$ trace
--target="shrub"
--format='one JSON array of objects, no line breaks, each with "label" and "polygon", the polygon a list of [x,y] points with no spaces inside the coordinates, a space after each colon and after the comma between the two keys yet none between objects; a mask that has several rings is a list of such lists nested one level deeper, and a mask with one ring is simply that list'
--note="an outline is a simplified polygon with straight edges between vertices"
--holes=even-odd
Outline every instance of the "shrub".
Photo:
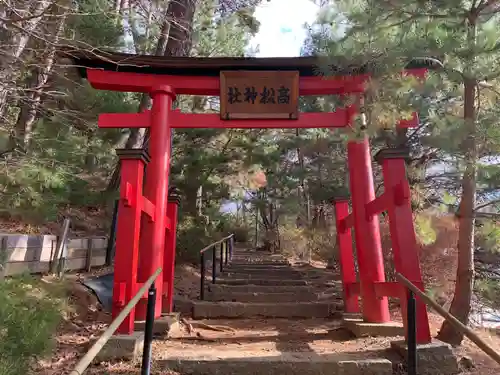
[{"label": "shrub", "polygon": [[250,228],[240,224],[241,225],[229,225],[228,230],[227,232],[230,233],[234,234],[234,238],[235,242],[242,243],[248,243],[250,240]]},{"label": "shrub", "polygon": [[329,262],[336,261],[338,257],[338,250],[336,246],[335,231],[307,229],[286,226],[286,227],[280,228],[280,233],[281,251],[289,256],[296,257],[305,260],[309,260],[309,258]]},{"label": "shrub", "polygon": [[203,223],[198,219],[190,217],[185,217],[179,224],[177,234],[177,246],[176,244],[177,252],[176,261],[183,262],[187,262],[199,264],[200,250],[211,243],[218,240],[216,234],[208,231]]},{"label": "shrub", "polygon": [[52,337],[61,319],[64,304],[63,289],[58,285],[48,284],[27,275],[6,280],[0,284],[0,321],[2,325],[0,332],[0,374],[5,375],[27,374],[34,358],[45,354],[51,349],[53,341]]}]

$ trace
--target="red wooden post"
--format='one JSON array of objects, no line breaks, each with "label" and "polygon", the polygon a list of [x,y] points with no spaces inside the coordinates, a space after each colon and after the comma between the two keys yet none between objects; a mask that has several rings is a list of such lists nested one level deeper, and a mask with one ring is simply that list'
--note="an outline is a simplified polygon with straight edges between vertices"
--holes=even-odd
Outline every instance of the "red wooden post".
[{"label": "red wooden post", "polygon": [[[145,164],[150,160],[146,151],[141,149],[122,149],[117,151],[121,164],[121,177],[119,211],[117,226],[116,245],[118,249],[115,259],[112,314],[113,320],[120,313],[122,309],[132,298],[136,292],[139,244],[140,223],[142,208],[142,189],[144,169]],[[117,330],[119,334],[133,334],[134,328],[135,308],[130,313]]]},{"label": "red wooden post", "polygon": [[[144,226],[141,236],[138,281],[143,284],[163,263],[163,259],[165,235],[165,225],[171,150],[171,129],[169,125],[172,103],[176,95],[170,86],[154,87],[151,93],[153,101],[151,113],[151,122],[149,146],[151,156],[151,160],[146,172],[145,195],[155,206],[154,222],[146,218],[142,221]],[[157,278],[155,285],[157,289],[157,296],[155,308],[155,317],[160,317],[162,310],[162,286],[163,282],[161,278]],[[136,312],[138,320],[146,320],[147,299],[145,298],[138,303]]]},{"label": "red wooden post", "polygon": [[349,215],[348,197],[336,196],[333,201],[335,211],[336,227],[337,231],[336,235],[339,252],[340,263],[344,297],[344,310],[348,313],[356,313],[360,312],[359,302],[357,294],[353,294],[349,292],[349,286],[357,282],[356,275],[351,232],[351,228],[341,228],[340,223],[344,219]]},{"label": "red wooden post", "polygon": [[178,208],[180,201],[180,197],[174,189],[170,189],[168,198],[167,211],[167,217],[169,221],[169,228],[166,229],[165,248],[164,258],[163,279],[164,296],[163,299],[163,313],[172,313],[174,286],[174,276],[176,245],[176,233],[178,218]]},{"label": "red wooden post", "polygon": [[374,283],[385,281],[385,276],[378,217],[368,217],[366,210],[366,205],[375,199],[370,150],[368,139],[367,137],[360,141],[349,141],[348,146],[348,164],[354,221],[355,238],[359,271],[361,281],[360,285],[363,310],[363,319],[368,322],[377,323],[389,322],[390,318],[387,297],[377,297],[375,292]]},{"label": "red wooden post", "polygon": [[[375,158],[382,165],[385,191],[393,190],[395,193],[388,206],[389,222],[395,269],[422,290],[424,290],[420,267],[417,244],[413,221],[413,215],[411,206],[410,189],[406,174],[405,160],[409,158],[409,149],[384,149],[378,152]],[[429,343],[431,339],[426,305],[418,300],[417,305],[417,343],[422,344]],[[407,329],[406,313],[407,299],[405,288],[402,288],[400,299],[404,324]]]}]

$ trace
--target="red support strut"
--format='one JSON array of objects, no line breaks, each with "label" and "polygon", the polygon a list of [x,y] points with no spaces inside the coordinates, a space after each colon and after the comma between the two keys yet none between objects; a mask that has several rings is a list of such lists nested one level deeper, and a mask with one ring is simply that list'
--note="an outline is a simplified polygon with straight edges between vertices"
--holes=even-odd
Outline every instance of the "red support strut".
[{"label": "red support strut", "polygon": [[350,228],[342,228],[345,230],[340,230],[341,222],[349,215],[348,198],[346,197],[336,197],[333,199],[337,231],[337,243],[339,250],[339,254],[344,297],[344,310],[348,313],[356,313],[360,312],[359,302],[357,294],[350,293],[349,286],[355,284],[357,280],[356,277],[351,230]]},{"label": "red support strut", "polygon": [[[417,244],[413,221],[413,216],[410,198],[410,189],[406,174],[405,160],[409,157],[408,149],[383,149],[374,157],[382,166],[384,181],[384,188],[386,192],[392,191],[393,198],[389,202],[387,209],[388,213],[395,269],[424,291],[424,287],[420,267]],[[431,336],[426,306],[423,302],[417,300],[417,343],[424,344],[431,342]],[[407,329],[406,313],[407,299],[405,288],[400,288],[400,300],[404,325]]]},{"label": "red support strut", "polygon": [[[114,269],[114,277],[112,315],[113,319],[117,317],[123,308],[132,298],[136,292],[141,212],[142,212],[142,189],[144,169],[145,164],[149,161],[149,157],[143,149],[128,149],[126,150],[117,150],[121,164],[121,180],[116,242],[116,246],[119,250],[116,254]],[[116,331],[121,334],[133,334],[134,328],[135,308],[130,313]]]},{"label": "red support strut", "polygon": [[390,321],[387,297],[377,297],[373,283],[385,282],[385,276],[379,225],[377,217],[367,217],[366,210],[366,205],[375,199],[370,149],[367,137],[360,141],[349,141],[348,146],[348,166],[350,178],[350,191],[351,193],[358,264],[361,283],[361,295],[363,303],[363,319],[368,322],[375,323],[382,323]]},{"label": "red support strut", "polygon": [[168,197],[167,212],[167,217],[169,220],[169,224],[166,231],[164,259],[163,276],[163,311],[165,313],[171,313],[173,306],[174,282],[174,276],[176,244],[176,233],[178,217],[178,207],[180,202],[180,198],[175,189],[171,189]]},{"label": "red support strut", "polygon": [[[151,121],[149,145],[151,160],[146,172],[145,195],[155,206],[155,218],[154,222],[143,220],[143,229],[141,235],[138,276],[138,283],[144,283],[159,267],[163,266],[163,258],[165,242],[165,237],[168,185],[171,151],[171,129],[169,125],[169,120],[172,104],[175,94],[170,86],[161,86],[153,89],[151,94],[153,101],[151,113]],[[155,309],[155,318],[160,316],[162,311],[162,278],[157,278],[156,282],[157,294]],[[138,302],[136,313],[138,320],[146,320],[147,297]]]}]

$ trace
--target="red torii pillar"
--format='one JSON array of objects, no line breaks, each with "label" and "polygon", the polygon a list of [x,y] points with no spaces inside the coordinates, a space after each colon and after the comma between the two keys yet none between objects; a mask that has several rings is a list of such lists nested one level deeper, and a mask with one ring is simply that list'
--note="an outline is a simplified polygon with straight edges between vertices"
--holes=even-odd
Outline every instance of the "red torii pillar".
[{"label": "red torii pillar", "polygon": [[[172,312],[174,274],[176,241],[177,215],[180,198],[175,188],[168,189],[168,179],[170,163],[172,116],[176,111],[168,110],[171,106],[172,99],[165,98],[164,94],[172,96],[167,89],[166,93],[161,91],[152,95],[155,99],[159,94],[163,101],[167,101],[166,105],[153,101],[153,109],[141,113],[119,114],[104,114],[99,116],[99,127],[121,127],[126,124],[132,127],[144,127],[151,128],[150,148],[152,152],[163,154],[158,163],[151,162],[147,169],[146,180],[146,185],[153,186],[160,181],[163,185],[158,186],[157,193],[159,194],[165,191],[169,191],[161,201],[166,203],[166,211],[161,210],[152,212],[152,220],[140,223],[145,228],[149,225],[149,231],[158,229],[163,231],[163,237],[156,241],[162,241],[162,248],[156,245],[153,258],[152,253],[152,237],[141,232],[141,239],[136,238],[140,248],[139,257],[139,273],[143,271],[144,278],[149,278],[148,268],[156,270],[159,266],[163,267],[162,277],[157,279],[157,300],[155,312],[155,318],[162,313],[168,313]],[[160,170],[159,179],[152,183],[155,171]],[[143,316],[137,310],[137,320],[145,320]],[[152,114],[160,107],[161,113],[157,114],[156,119]],[[139,279],[136,284],[144,283],[144,279]],[[117,231],[117,237],[121,236],[122,231]],[[137,275],[137,270],[134,274],[134,283],[136,283],[135,275]],[[153,223],[157,221],[157,227],[154,227]],[[155,190],[150,188],[150,195]],[[119,269],[119,265],[115,265],[115,269]],[[169,120],[168,124],[162,120]],[[168,116],[164,117],[167,110]],[[133,152],[138,150],[127,150]],[[161,129],[155,132],[154,129]]]},{"label": "red torii pillar", "polygon": [[349,198],[346,196],[338,194],[332,200],[334,205],[336,225],[336,240],[339,252],[339,256],[341,275],[343,290],[344,309],[346,313],[356,313],[360,312],[359,302],[357,294],[351,291],[357,280],[356,275],[351,229],[343,227],[344,223],[343,220],[349,216]]},{"label": "red torii pillar", "polygon": [[[147,169],[145,185],[145,196],[155,204],[155,218],[154,222],[143,220],[143,228],[141,232],[138,275],[138,283],[143,284],[158,268],[163,266],[163,255],[165,244],[165,234],[169,177],[171,150],[171,129],[169,125],[169,121],[172,108],[172,103],[175,98],[175,93],[171,87],[166,85],[153,88],[150,94],[152,98],[151,121],[149,146],[151,161]],[[161,316],[162,310],[163,280],[158,277],[155,283],[157,290],[155,312],[155,318]],[[146,320],[147,300],[142,298],[137,305],[136,314],[138,320]]]},{"label": "red torii pillar", "polygon": [[364,321],[374,323],[385,323],[390,321],[390,317],[387,296],[377,296],[374,285],[385,282],[385,274],[378,218],[367,215],[366,205],[375,199],[372,166],[369,142],[366,136],[360,141],[350,141],[347,146],[349,178],[349,184],[352,200],[352,214],[349,219],[343,220],[346,229],[350,226],[346,221],[351,220],[354,227],[360,282],[360,290],[362,298],[362,312]]},{"label": "red torii pillar", "polygon": [[[154,217],[154,206],[142,193],[144,168],[150,159],[148,153],[141,149],[118,149],[117,153],[120,158],[121,168],[120,198],[118,211],[116,245],[117,250],[115,258],[112,313],[113,319],[117,316],[126,304],[130,301],[137,291],[137,279],[139,248],[140,224],[142,212],[146,213],[151,221]],[[121,334],[130,334],[134,332],[135,308],[130,313],[116,331]]]},{"label": "red torii pillar", "polygon": [[168,228],[166,228],[164,257],[163,268],[163,291],[162,312],[167,313],[172,313],[174,288],[174,273],[176,249],[176,232],[178,220],[178,209],[180,202],[180,196],[175,188],[171,188],[168,195],[167,212],[167,217],[170,221]]},{"label": "red torii pillar", "polygon": [[[375,160],[381,165],[384,179],[384,197],[380,198],[388,214],[395,269],[425,292],[420,266],[417,243],[415,232],[411,205],[410,188],[406,175],[406,162],[409,158],[409,148],[388,148],[380,151],[375,155]],[[417,343],[424,344],[431,342],[431,336],[426,305],[417,299],[417,310],[416,314],[417,328]],[[407,334],[407,289],[398,283],[394,294],[399,296],[404,326]],[[367,210],[369,215],[374,215],[382,211],[382,207],[378,208],[376,204]]]}]

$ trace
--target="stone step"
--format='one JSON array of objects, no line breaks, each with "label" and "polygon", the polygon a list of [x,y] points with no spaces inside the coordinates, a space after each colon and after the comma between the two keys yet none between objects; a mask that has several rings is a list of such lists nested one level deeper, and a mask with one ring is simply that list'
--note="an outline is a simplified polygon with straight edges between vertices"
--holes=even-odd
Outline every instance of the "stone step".
[{"label": "stone step", "polygon": [[239,318],[263,317],[276,318],[314,318],[312,317],[323,318],[339,315],[342,308],[342,303],[332,302],[300,302],[278,303],[254,303],[232,302],[223,302],[195,301],[193,305],[193,319]]},{"label": "stone step", "polygon": [[195,352],[183,352],[169,353],[168,358],[157,360],[156,363],[159,367],[175,371],[184,375],[263,375],[343,375],[392,375],[392,362],[384,358],[367,358],[363,353],[347,354],[304,352],[280,352],[276,350],[265,353],[259,353],[259,357],[243,351],[213,350],[201,348]]},{"label": "stone step", "polygon": [[244,263],[248,264],[267,265],[289,265],[290,263],[285,259],[281,257],[280,258],[272,257],[266,257],[250,255],[243,256],[241,255],[234,255],[231,259],[232,264]]},{"label": "stone step", "polygon": [[209,284],[208,288],[210,292],[219,293],[228,293],[226,294],[235,293],[284,293],[291,292],[299,294],[306,294],[313,293],[316,289],[312,287],[307,285],[277,285],[279,286],[271,285],[229,285],[213,284]]},{"label": "stone step", "polygon": [[286,285],[290,286],[291,285],[299,286],[304,285],[308,285],[308,281],[304,280],[284,279],[266,279],[244,278],[216,278],[216,284],[235,285],[276,285],[274,286]]},{"label": "stone step", "polygon": [[230,268],[231,267],[236,268],[247,268],[260,269],[264,268],[269,269],[289,269],[291,266],[291,264],[287,262],[282,262],[278,263],[274,262],[262,263],[249,262],[251,263],[243,262],[235,262],[234,260],[229,263]]},{"label": "stone step", "polygon": [[299,270],[294,269],[289,266],[278,266],[280,267],[270,266],[259,267],[251,266],[234,266],[230,265],[232,266],[227,266],[223,269],[232,272],[247,272],[251,273],[268,272],[291,272],[289,271],[298,272],[302,272]]},{"label": "stone step", "polygon": [[224,279],[271,279],[294,280],[298,280],[303,279],[304,275],[298,272],[293,273],[289,272],[283,273],[285,272],[267,272],[253,273],[233,272],[228,270],[224,270],[219,276]]},{"label": "stone step", "polygon": [[302,293],[293,292],[277,293],[239,293],[231,292],[227,293],[207,292],[207,300],[214,301],[221,301],[244,302],[251,303],[255,302],[260,303],[268,303],[299,302],[312,302],[318,300],[318,295],[312,292]]},{"label": "stone step", "polygon": [[234,265],[243,265],[256,267],[269,266],[285,266],[289,267],[290,265],[289,261],[283,260],[258,259],[251,257],[245,257],[237,258],[233,257],[231,260],[231,264]]},{"label": "stone step", "polygon": [[304,273],[294,269],[290,267],[276,269],[274,268],[259,268],[237,267],[225,267],[224,271],[233,273],[256,274],[285,274],[300,275]]}]

